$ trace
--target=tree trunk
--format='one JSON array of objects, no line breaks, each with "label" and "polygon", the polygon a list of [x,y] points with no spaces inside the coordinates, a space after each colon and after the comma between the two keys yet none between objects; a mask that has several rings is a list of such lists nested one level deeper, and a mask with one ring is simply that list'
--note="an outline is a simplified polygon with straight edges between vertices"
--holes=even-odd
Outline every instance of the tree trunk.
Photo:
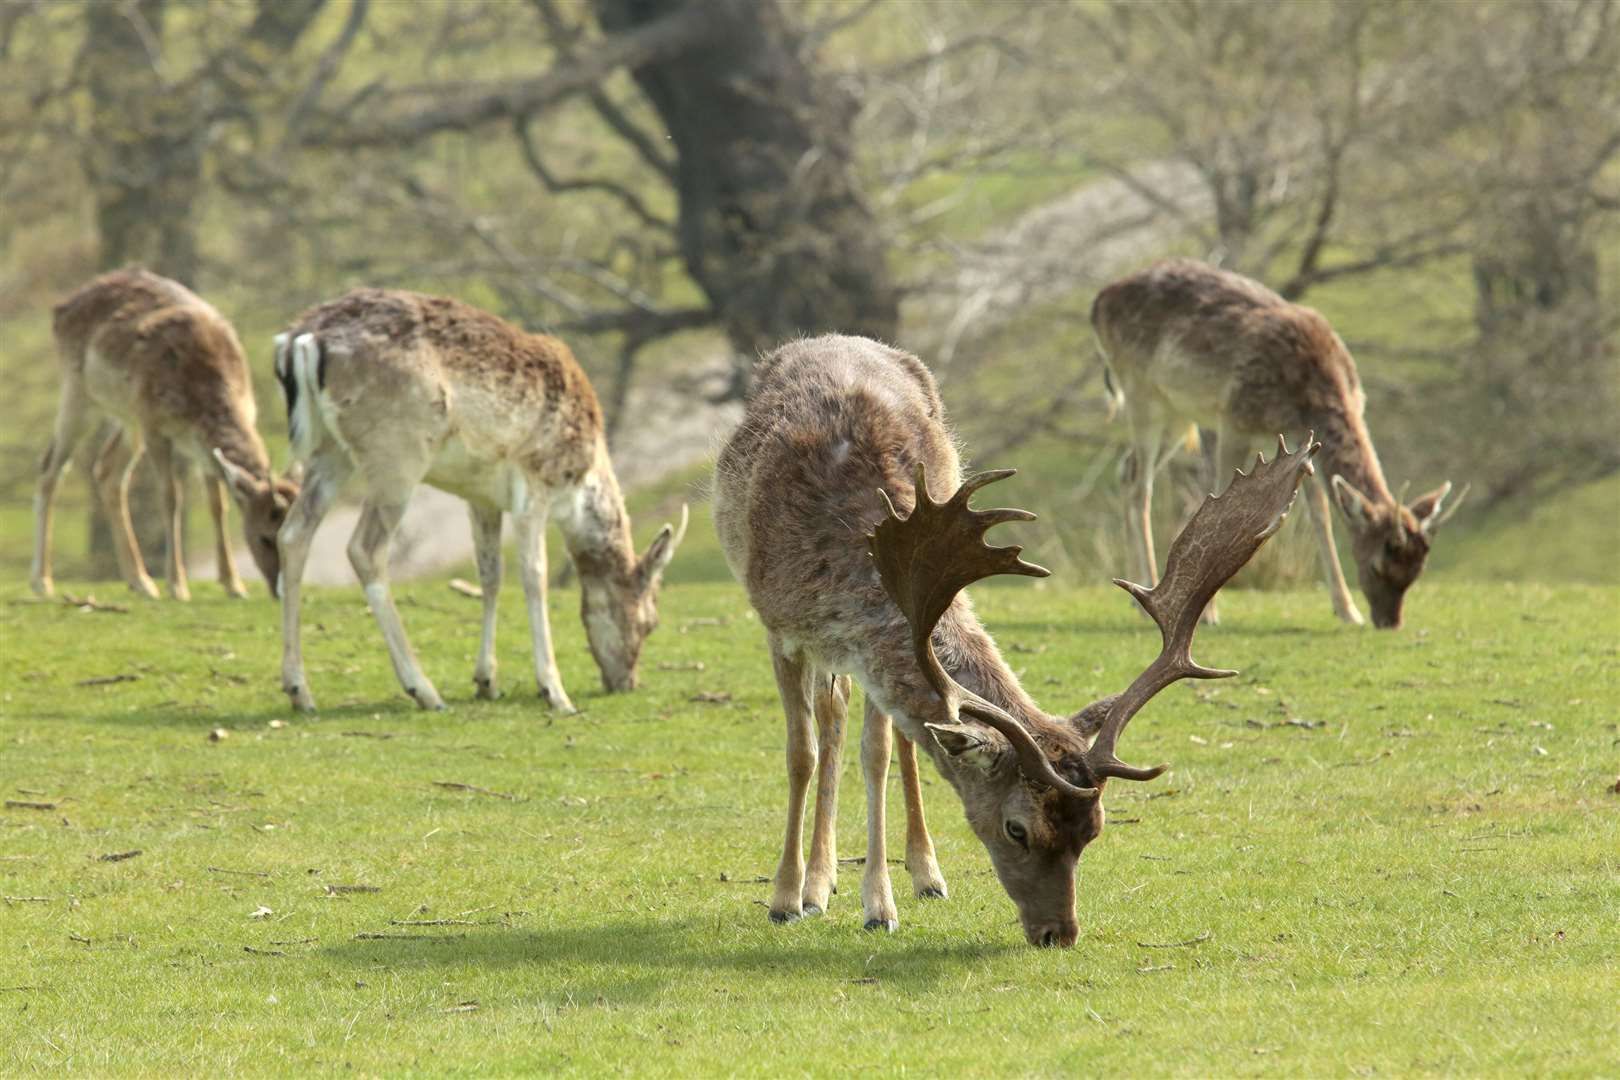
[{"label": "tree trunk", "polygon": [[735,390],[743,390],[754,356],[784,339],[806,333],[840,331],[893,339],[898,327],[898,299],[874,217],[861,196],[853,165],[851,129],[858,106],[830,80],[809,66],[802,32],[787,18],[777,0],[595,0],[599,21],[608,32],[632,30],[693,3],[706,3],[712,32],[698,47],[633,68],[633,76],[661,116],[678,152],[679,245],[686,268],[716,309],[739,358]]}]

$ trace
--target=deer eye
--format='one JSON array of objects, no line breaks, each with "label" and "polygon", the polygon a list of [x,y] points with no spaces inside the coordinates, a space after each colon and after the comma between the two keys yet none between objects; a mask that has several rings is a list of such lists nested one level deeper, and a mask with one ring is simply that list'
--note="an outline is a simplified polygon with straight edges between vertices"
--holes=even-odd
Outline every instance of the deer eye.
[{"label": "deer eye", "polygon": [[1028,840],[1027,833],[1023,826],[1016,821],[1008,820],[1004,825],[1004,830],[1009,839],[1028,851]]}]

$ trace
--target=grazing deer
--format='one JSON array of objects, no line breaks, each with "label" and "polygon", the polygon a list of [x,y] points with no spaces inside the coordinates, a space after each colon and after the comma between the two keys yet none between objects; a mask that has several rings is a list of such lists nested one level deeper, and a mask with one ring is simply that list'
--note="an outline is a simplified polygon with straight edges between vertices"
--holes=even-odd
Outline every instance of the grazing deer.
[{"label": "grazing deer", "polygon": [[1290,302],[1251,279],[1192,260],[1167,260],[1103,288],[1093,304],[1091,318],[1110,376],[1115,406],[1128,412],[1133,448],[1127,468],[1127,535],[1134,562],[1131,572],[1153,582],[1157,574],[1150,516],[1154,477],[1173,451],[1174,437],[1194,424],[1216,431],[1215,478],[1225,476],[1254,443],[1277,431],[1313,429],[1322,441],[1324,471],[1306,493],[1335,610],[1341,620],[1358,625],[1363,621],[1345,581],[1335,545],[1328,501],[1328,487],[1349,525],[1362,589],[1377,627],[1400,627],[1404,595],[1423,569],[1436,531],[1460,506],[1467,489],[1446,507],[1450,482],[1403,506],[1389,490],[1363,417],[1365,398],[1350,351],[1319,312]]},{"label": "grazing deer", "polygon": [[180,284],[136,267],[104,274],[81,287],[53,310],[53,331],[61,369],[62,390],[53,436],[42,458],[34,506],[36,526],[31,586],[41,596],[53,595],[52,554],[53,508],[58,480],[91,421],[102,415],[114,421],[111,433],[96,454],[91,472],[94,487],[107,518],[121,572],[132,590],[154,599],[158,594],[135,539],[129,514],[128,491],[132,474],[143,453],[149,453],[161,479],[167,535],[167,586],[172,598],[189,599],[180,532],[186,459],[203,463],[216,537],[219,580],[230,596],[246,596],[225,531],[227,491],[241,509],[249,552],[273,590],[280,570],[275,537],[298,487],[291,480],[273,478],[266,449],[255,428],[256,408],[244,352],[232,327],[213,307]]},{"label": "grazing deer", "polygon": [[[870,829],[861,896],[868,930],[898,926],[885,858],[884,795],[892,723],[910,746],[921,746],[954,788],[1033,944],[1069,946],[1076,940],[1075,869],[1080,852],[1104,827],[1101,791],[1109,778],[1149,780],[1165,769],[1126,766],[1113,752],[1122,729],[1153,694],[1178,678],[1231,675],[1193,665],[1188,650],[1203,605],[1280,524],[1316,445],[1258,466],[1219,499],[1210,498],[1172,547],[1166,576],[1155,590],[1126,584],[1164,632],[1164,652],[1128,689],[1068,717],[1046,714],[1025,692],[959,590],[998,572],[1044,577],[1048,571],[1020,560],[1018,547],[989,548],[982,536],[993,524],[1033,519],[1026,510],[970,510],[972,492],[1012,472],[982,472],[963,481],[935,382],[918,358],[862,337],[827,336],[785,344],[761,363],[744,420],[718,461],[714,514],[727,560],[765,625],[787,721],[789,793],[786,837],[768,911],[780,923],[824,909],[834,885],[836,787],[849,675],[861,683],[867,699],[862,748]],[[919,815],[908,832],[907,863],[919,892],[944,893]],[[806,792],[820,766],[809,876],[800,845]]]},{"label": "grazing deer", "polygon": [[554,337],[525,333],[496,317],[452,299],[394,290],[359,289],[304,313],[275,343],[276,372],[285,393],[294,457],[307,465],[304,486],[279,535],[283,569],[283,684],[296,709],[315,708],[300,654],[300,584],[314,531],[341,489],[353,480],[364,502],[348,551],[403,688],[424,709],[445,707],[409,645],[388,587],[388,549],[414,487],[423,481],[468,501],[483,596],[482,638],[473,676],[479,698],[497,697],[495,646],[497,598],[501,580],[501,513],[512,515],[532,636],[534,668],[541,697],[553,708],[573,712],[554,659],[547,614],[545,529],[554,511],[581,582],[582,612],[587,638],[607,691],[634,689],[641,647],[657,623],[656,597],[662,576],[685,532],[688,512],[682,507],[680,528],[665,525],[641,558],[634,551],[629,521],[607,450],[598,398],[566,345]]}]

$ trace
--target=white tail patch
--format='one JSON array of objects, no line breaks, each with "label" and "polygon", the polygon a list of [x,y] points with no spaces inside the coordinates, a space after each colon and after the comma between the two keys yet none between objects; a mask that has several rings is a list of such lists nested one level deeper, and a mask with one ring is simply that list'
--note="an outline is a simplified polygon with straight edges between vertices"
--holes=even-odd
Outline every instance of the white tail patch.
[{"label": "white tail patch", "polygon": [[291,378],[289,421],[289,436],[294,460],[307,461],[318,441],[319,415],[316,399],[321,390],[319,384],[320,346],[312,333],[300,334],[292,343],[290,360]]}]

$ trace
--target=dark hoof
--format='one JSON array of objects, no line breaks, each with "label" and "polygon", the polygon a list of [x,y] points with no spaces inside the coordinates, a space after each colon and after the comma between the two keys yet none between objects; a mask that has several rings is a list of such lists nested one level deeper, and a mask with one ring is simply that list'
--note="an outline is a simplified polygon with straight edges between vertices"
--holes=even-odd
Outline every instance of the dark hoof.
[{"label": "dark hoof", "polygon": [[944,889],[938,888],[931,887],[920,890],[917,894],[918,898],[923,899],[945,899],[947,895]]},{"label": "dark hoof", "polygon": [[867,931],[876,931],[880,930],[891,933],[898,931],[898,920],[887,920],[874,918],[866,921],[863,928]]},{"label": "dark hoof", "polygon": [[802,912],[803,917],[808,917],[823,915],[823,907],[812,903],[803,905]]},{"label": "dark hoof", "polygon": [[801,917],[798,913],[782,910],[773,910],[769,911],[769,918],[771,922],[780,925],[785,925],[796,921]]}]

